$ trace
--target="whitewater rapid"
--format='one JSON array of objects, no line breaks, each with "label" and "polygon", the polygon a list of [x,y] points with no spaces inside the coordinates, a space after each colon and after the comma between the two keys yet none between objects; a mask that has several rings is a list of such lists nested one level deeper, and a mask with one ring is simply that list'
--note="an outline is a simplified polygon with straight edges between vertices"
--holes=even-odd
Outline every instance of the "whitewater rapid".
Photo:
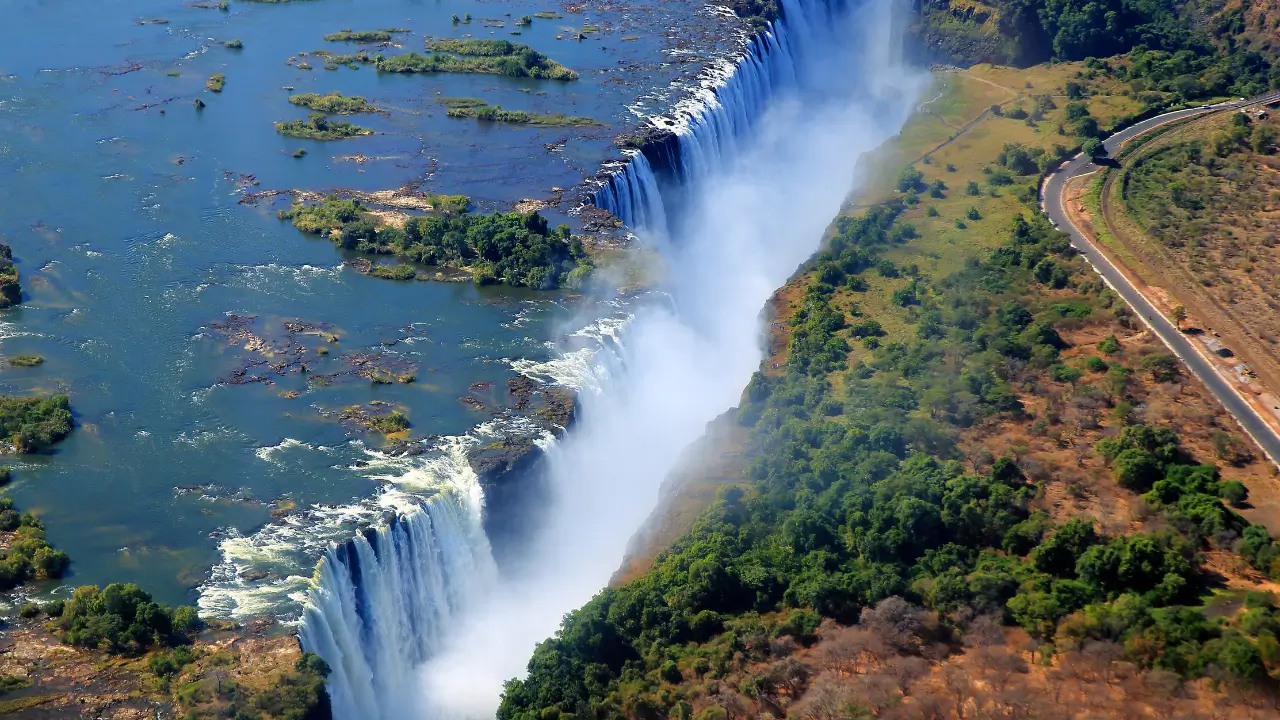
[{"label": "whitewater rapid", "polygon": [[625,319],[613,325],[593,324],[600,343],[562,355],[556,367],[516,367],[529,376],[579,387],[579,420],[563,440],[543,446],[550,498],[546,507],[531,508],[542,525],[523,545],[523,554],[497,571],[482,524],[484,497],[469,467],[440,478],[438,491],[412,503],[387,524],[330,548],[320,565],[299,630],[303,648],[319,653],[334,669],[328,684],[336,720],[448,719],[493,717],[504,681],[521,673],[536,642],[553,634],[563,615],[603,588],[621,558],[628,540],[655,505],[661,480],[708,422],[733,405],[762,358],[760,309],[774,290],[813,252],[854,185],[858,159],[898,131],[928,80],[900,64],[898,15],[892,0],[782,0],[783,19],[747,42],[740,62],[709,74],[698,103],[661,122],[676,133],[659,146],[631,154],[596,194],[595,203],[621,218],[660,251],[665,268],[661,290],[629,307]]}]

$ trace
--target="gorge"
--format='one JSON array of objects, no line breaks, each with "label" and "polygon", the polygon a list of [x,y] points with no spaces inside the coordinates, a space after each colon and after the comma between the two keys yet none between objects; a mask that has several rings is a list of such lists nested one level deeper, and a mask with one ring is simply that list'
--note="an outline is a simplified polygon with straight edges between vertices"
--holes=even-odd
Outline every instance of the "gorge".
[{"label": "gorge", "polygon": [[709,421],[734,405],[762,356],[760,311],[766,299],[815,249],[855,183],[859,157],[898,131],[928,79],[902,62],[900,38],[906,7],[884,0],[857,2],[786,0],[777,21],[748,41],[741,61],[710,74],[695,106],[680,108],[658,139],[639,150],[595,193],[595,203],[625,221],[660,258],[655,290],[623,301],[625,323],[612,341],[589,353],[574,427],[559,441],[544,440],[546,506],[533,508],[538,522],[511,557],[495,559],[483,527],[484,498],[475,473],[461,466],[453,476],[437,476],[435,494],[388,524],[329,549],[321,563],[299,633],[304,648],[321,654],[333,670],[328,685],[335,718],[476,718],[492,716],[505,680],[520,674],[534,644],[554,631],[562,616],[604,586],[622,558],[628,540],[655,505],[659,483]]}]

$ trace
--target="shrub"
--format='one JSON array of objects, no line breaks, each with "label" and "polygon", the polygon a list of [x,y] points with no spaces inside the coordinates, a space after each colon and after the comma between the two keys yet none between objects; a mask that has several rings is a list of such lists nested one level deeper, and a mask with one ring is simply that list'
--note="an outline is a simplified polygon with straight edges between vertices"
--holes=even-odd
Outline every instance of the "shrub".
[{"label": "shrub", "polygon": [[1112,462],[1112,468],[1120,485],[1132,491],[1140,493],[1146,492],[1162,476],[1162,469],[1160,463],[1153,454],[1143,449],[1135,448],[1129,448],[1119,453]]},{"label": "shrub", "polygon": [[1064,365],[1055,365],[1051,367],[1051,375],[1054,380],[1059,382],[1076,383],[1084,374],[1080,369]]},{"label": "shrub", "polygon": [[1226,500],[1234,507],[1246,507],[1249,494],[1247,489],[1240,481],[1230,481],[1222,482],[1219,490],[1221,497]]},{"label": "shrub", "polygon": [[5,434],[19,452],[29,453],[45,449],[66,437],[72,429],[72,417],[67,396],[57,395],[48,397],[33,397],[25,398],[0,396],[0,424]]},{"label": "shrub", "polygon": [[1097,347],[1100,352],[1110,355],[1118,353],[1121,349],[1120,343],[1114,335],[1109,335],[1097,343]]},{"label": "shrub", "polygon": [[191,618],[194,611],[185,611],[179,616],[175,610],[165,605],[154,603],[150,595],[134,584],[112,584],[100,589],[95,586],[83,586],[76,589],[71,600],[66,602],[59,617],[54,619],[53,626],[60,639],[69,644],[92,648],[103,648],[118,655],[136,655],[151,647],[172,647],[189,643],[194,622]]},{"label": "shrub", "polygon": [[1179,366],[1177,358],[1171,354],[1165,353],[1158,353],[1145,356],[1139,363],[1139,367],[1150,372],[1153,379],[1157,382],[1171,382],[1177,379],[1179,372]]},{"label": "shrub", "polygon": [[408,417],[399,411],[393,411],[392,413],[385,415],[373,417],[371,423],[375,429],[384,434],[391,434],[404,431],[410,427],[410,423]]},{"label": "shrub", "polygon": [[1089,372],[1100,373],[1104,372],[1108,369],[1108,365],[1102,358],[1095,356],[1091,356],[1085,360],[1085,367]]},{"label": "shrub", "polygon": [[923,174],[912,165],[909,165],[900,172],[897,182],[897,189],[904,193],[919,190],[923,185]]}]

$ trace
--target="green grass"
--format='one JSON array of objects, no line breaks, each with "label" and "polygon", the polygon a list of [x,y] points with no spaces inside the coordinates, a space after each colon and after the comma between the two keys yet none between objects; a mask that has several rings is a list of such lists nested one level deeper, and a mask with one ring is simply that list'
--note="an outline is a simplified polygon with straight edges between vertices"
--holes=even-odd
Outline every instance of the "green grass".
[{"label": "green grass", "polygon": [[330,114],[348,114],[378,112],[377,108],[368,103],[365,98],[357,96],[344,96],[336,91],[328,94],[305,93],[289,96],[289,102],[318,112]]},{"label": "green grass", "polygon": [[391,265],[383,264],[378,264],[371,267],[369,274],[374,277],[385,279],[404,281],[411,280],[416,277],[416,272],[412,266],[407,264],[395,264]]},{"label": "green grass", "polygon": [[344,121],[330,121],[322,115],[314,115],[308,120],[297,120],[274,123],[277,131],[283,135],[307,139],[327,141],[343,139],[374,134],[373,131]]},{"label": "green grass", "polygon": [[23,689],[32,685],[32,681],[28,678],[5,675],[0,675],[0,696],[7,694],[16,690]]},{"label": "green grass", "polygon": [[448,108],[471,108],[487,106],[487,102],[481,99],[468,97],[439,97],[435,100]]}]

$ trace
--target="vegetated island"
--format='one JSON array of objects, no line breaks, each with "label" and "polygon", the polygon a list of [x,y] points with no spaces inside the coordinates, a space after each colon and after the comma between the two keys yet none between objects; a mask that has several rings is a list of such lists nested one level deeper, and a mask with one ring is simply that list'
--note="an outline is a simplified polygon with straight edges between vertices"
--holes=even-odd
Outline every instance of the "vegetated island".
[{"label": "vegetated island", "polygon": [[221,73],[217,73],[210,76],[209,80],[206,83],[206,88],[212,92],[219,93],[224,89],[225,83],[225,75]]},{"label": "vegetated island", "polygon": [[21,453],[37,452],[48,448],[64,438],[71,432],[73,420],[69,405],[69,399],[65,394],[42,397],[24,397],[0,396],[0,427],[3,431],[4,439],[10,443],[14,451]]},{"label": "vegetated island", "polygon": [[0,244],[0,308],[6,308],[21,303],[21,286],[19,280],[19,272],[12,258],[12,251],[10,246],[6,244]]},{"label": "vegetated island", "polygon": [[378,30],[364,31],[356,31],[349,29],[345,29],[338,32],[329,34],[324,36],[324,41],[337,42],[376,43],[390,41],[394,34],[411,32],[406,28],[387,28]]},{"label": "vegetated island", "polygon": [[528,46],[503,40],[475,39],[458,40],[448,39],[428,43],[426,49],[432,53],[425,56],[414,52],[387,57],[379,56],[375,61],[376,68],[381,72],[420,73],[474,73],[570,81],[578,79],[578,73],[550,59]]},{"label": "vegetated island", "polygon": [[[552,229],[539,213],[495,213],[491,215],[474,215],[466,212],[466,198],[453,197],[452,206],[439,208],[436,215],[408,218],[401,227],[377,227],[372,216],[358,200],[330,197],[317,204],[299,204],[279,212],[280,219],[289,220],[301,231],[327,236],[342,249],[375,255],[390,255],[423,265],[453,268],[469,273],[477,284],[500,283],[538,289],[579,286],[593,267],[580,241],[571,238],[567,224]],[[371,274],[392,279],[412,279],[416,274],[409,265],[386,266],[374,265]]]},{"label": "vegetated island", "polygon": [[358,96],[345,96],[335,91],[328,94],[304,93],[291,95],[288,101],[292,104],[308,108],[321,113],[332,114],[350,114],[379,112],[378,108],[368,103],[365,98]]},{"label": "vegetated island", "polygon": [[498,106],[490,106],[483,99],[471,98],[440,97],[436,100],[447,107],[446,116],[457,118],[472,118],[488,122],[508,124],[519,124],[537,127],[583,127],[598,126],[602,124],[587,117],[568,116],[561,114],[545,114],[520,111],[505,110]]},{"label": "vegetated island", "polygon": [[278,133],[288,136],[316,140],[327,141],[344,139],[354,137],[372,135],[374,131],[343,121],[334,121],[321,114],[314,114],[307,120],[296,120],[274,123]]}]

